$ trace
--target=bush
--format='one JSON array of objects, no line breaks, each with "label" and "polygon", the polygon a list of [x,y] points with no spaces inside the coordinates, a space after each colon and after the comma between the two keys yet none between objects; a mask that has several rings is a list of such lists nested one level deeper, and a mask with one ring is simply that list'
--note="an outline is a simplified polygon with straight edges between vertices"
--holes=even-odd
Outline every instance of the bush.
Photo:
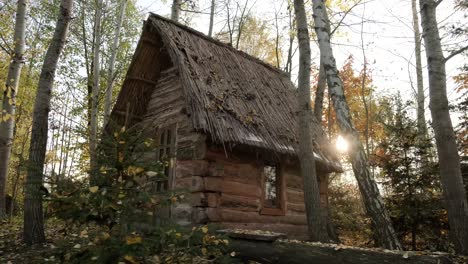
[{"label": "bush", "polygon": [[156,220],[160,211],[166,207],[185,198],[185,193],[172,191],[156,192],[154,186],[157,181],[164,179],[165,162],[146,162],[140,157],[146,152],[152,150],[153,145],[151,140],[143,140],[142,132],[128,131],[123,129],[102,141],[99,153],[99,168],[92,172],[92,184],[76,185],[75,189],[53,195],[50,202],[50,210],[53,215],[70,223],[81,226],[80,237],[82,241],[72,247],[68,243],[63,246],[64,252],[73,252],[72,256],[64,254],[64,258],[72,259],[76,263],[86,263],[93,261],[100,263],[114,263],[122,260],[127,263],[152,262],[176,263],[201,262],[210,260],[220,262],[230,260],[226,255],[228,242],[226,238],[212,234],[207,226],[189,228],[185,228],[169,223],[162,225],[157,225]]}]

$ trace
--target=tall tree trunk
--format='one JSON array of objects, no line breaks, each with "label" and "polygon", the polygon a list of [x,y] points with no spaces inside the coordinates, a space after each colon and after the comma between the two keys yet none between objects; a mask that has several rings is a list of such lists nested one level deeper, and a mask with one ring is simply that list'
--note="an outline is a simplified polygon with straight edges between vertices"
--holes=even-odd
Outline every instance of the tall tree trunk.
[{"label": "tall tree trunk", "polygon": [[208,36],[212,37],[213,32],[214,18],[215,11],[216,5],[215,0],[211,0],[210,18],[209,27],[209,29]]},{"label": "tall tree trunk", "polygon": [[437,3],[433,0],[420,0],[421,18],[428,68],[429,82],[430,108],[432,119],[432,126],[434,130],[439,161],[439,168],[445,203],[448,213],[450,232],[450,236],[454,244],[457,251],[462,254],[468,254],[468,204],[462,178],[459,153],[458,154],[455,135],[450,117],[446,87],[446,74],[445,65],[446,59],[443,54],[441,45],[436,16],[436,9]]},{"label": "tall tree trunk", "polygon": [[349,154],[355,176],[362,195],[367,212],[371,218],[378,238],[380,239],[379,244],[384,247],[390,249],[402,249],[398,240],[374,179],[370,175],[368,164],[368,160],[358,134],[352,122],[349,107],[344,96],[343,83],[339,76],[330,41],[330,37],[326,29],[327,19],[325,15],[326,10],[323,0],[313,0],[313,9],[315,25],[315,29],[319,44],[321,57],[326,72],[328,87],[336,114],[337,121],[342,134],[348,141],[350,145]]},{"label": "tall tree trunk", "polygon": [[109,64],[107,80],[107,85],[105,101],[104,106],[104,126],[106,125],[109,119],[111,113],[112,99],[113,90],[114,84],[114,67],[120,39],[120,33],[121,29],[125,16],[125,11],[127,3],[127,0],[121,0],[120,7],[119,16],[116,22],[116,27],[114,33],[114,37],[111,50],[111,56],[109,60]]},{"label": "tall tree trunk", "polygon": [[60,10],[53,37],[46,54],[39,79],[36,98],[34,106],[29,158],[28,171],[25,185],[24,214],[24,242],[29,245],[33,244],[44,243],[45,241],[42,200],[42,194],[40,190],[43,183],[43,169],[47,145],[48,119],[50,109],[51,93],[57,67],[58,60],[65,44],[73,6],[73,0],[61,0]]},{"label": "tall tree trunk", "polygon": [[6,192],[6,187],[11,149],[13,142],[13,133],[15,124],[16,96],[24,58],[25,37],[25,33],[27,6],[27,0],[18,0],[17,7],[14,36],[13,40],[14,44],[14,49],[9,68],[3,96],[1,113],[0,128],[0,218],[3,218],[6,214],[6,206],[5,202]]},{"label": "tall tree trunk", "polygon": [[421,138],[425,137],[427,132],[426,122],[425,117],[425,100],[423,82],[422,64],[421,51],[421,35],[419,27],[419,20],[416,0],[411,0],[412,8],[413,29],[414,33],[415,45],[416,72],[417,82],[417,119],[418,133]]},{"label": "tall tree trunk", "polygon": [[91,98],[92,102],[91,111],[90,138],[89,142],[90,160],[90,171],[91,175],[90,180],[93,181],[93,173],[96,168],[97,164],[97,155],[96,151],[97,143],[98,117],[98,101],[100,90],[100,55],[101,33],[101,21],[102,15],[101,10],[103,6],[103,0],[98,0],[96,10],[94,25],[94,36],[95,36],[93,52],[93,84]]},{"label": "tall tree trunk", "polygon": [[171,19],[174,21],[178,22],[179,20],[181,5],[181,0],[173,0],[173,2],[171,10]]},{"label": "tall tree trunk", "polygon": [[297,33],[299,45],[299,68],[298,91],[298,107],[299,114],[298,118],[299,128],[299,155],[301,167],[301,172],[303,180],[304,197],[306,210],[309,238],[313,241],[329,242],[329,238],[327,233],[326,222],[323,221],[326,211],[321,206],[319,189],[313,150],[311,130],[311,122],[313,118],[310,101],[310,63],[311,57],[309,33],[306,14],[303,0],[294,0],[294,4],[297,27]]},{"label": "tall tree trunk", "polygon": [[315,93],[314,109],[314,113],[316,118],[319,123],[322,121],[323,109],[324,93],[326,89],[326,82],[327,82],[325,70],[323,66],[322,59],[320,59],[319,74],[318,78],[316,94]]}]

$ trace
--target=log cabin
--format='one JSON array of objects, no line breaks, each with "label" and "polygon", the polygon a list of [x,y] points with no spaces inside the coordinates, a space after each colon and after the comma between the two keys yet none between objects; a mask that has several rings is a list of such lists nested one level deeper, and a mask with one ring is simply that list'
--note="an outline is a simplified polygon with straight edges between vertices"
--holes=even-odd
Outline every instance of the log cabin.
[{"label": "log cabin", "polygon": [[[171,206],[167,215],[175,222],[184,225],[215,223],[224,228],[236,228],[262,230],[286,233],[289,237],[300,238],[306,234],[306,219],[297,149],[298,142],[296,89],[286,73],[256,58],[190,28],[155,14],[150,14],[143,27],[143,31],[130,66],[106,128],[112,131],[120,126],[140,126],[156,143],[154,149],[144,155],[145,159],[157,160],[164,156],[171,156],[166,180],[156,183],[156,191],[183,189],[190,193],[190,199]],[[327,205],[328,174],[341,171],[341,165],[320,124],[312,118],[312,133],[322,204]]]}]

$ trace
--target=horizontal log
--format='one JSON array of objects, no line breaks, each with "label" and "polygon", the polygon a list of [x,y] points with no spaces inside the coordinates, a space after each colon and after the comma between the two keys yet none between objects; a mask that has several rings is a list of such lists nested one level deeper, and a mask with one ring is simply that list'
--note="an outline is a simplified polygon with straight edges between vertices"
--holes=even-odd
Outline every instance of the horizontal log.
[{"label": "horizontal log", "polygon": [[276,223],[276,224],[280,223],[285,224],[302,225],[306,224],[306,219],[305,215],[295,215],[275,216],[261,215],[257,212],[248,212],[232,209],[221,208],[220,209],[222,220],[227,222],[250,223],[263,223],[272,224]]},{"label": "horizontal log", "polygon": [[258,212],[260,205],[260,201],[258,198],[241,196],[234,195],[230,195],[225,193],[223,193],[220,200],[220,206],[226,208],[235,208],[236,210],[247,211],[254,211]]},{"label": "horizontal log", "polygon": [[176,164],[176,172],[177,178],[183,178],[193,176],[202,176],[206,175],[207,170],[208,166],[208,161],[204,160],[178,160]]},{"label": "horizontal log", "polygon": [[224,179],[222,189],[223,194],[229,194],[248,197],[252,197],[259,198],[261,195],[261,191],[260,187],[256,185],[237,182],[232,181]]},{"label": "horizontal log", "polygon": [[287,187],[290,187],[295,189],[302,190],[303,182],[302,177],[298,176],[300,175],[296,175],[289,173],[285,173],[285,179]]},{"label": "horizontal log", "polygon": [[308,244],[288,242],[269,242],[239,239],[231,239],[229,246],[231,250],[236,252],[236,258],[240,259],[245,263],[252,261],[256,261],[262,263],[278,263],[301,264],[305,263],[324,264],[336,263],[345,264],[353,264],[357,263],[370,264],[380,264],[384,263],[401,264],[444,264],[453,263],[448,256],[430,255],[421,255],[412,252],[396,251],[374,250],[342,247],[335,245],[306,243]]},{"label": "horizontal log", "polygon": [[287,204],[286,202],[286,207],[288,211],[291,211],[295,213],[304,213],[305,211],[305,207],[304,203],[301,204],[297,203],[292,203],[288,202]]},{"label": "horizontal log", "polygon": [[304,203],[304,196],[302,191],[294,190],[296,189],[286,188],[286,201],[291,203],[302,204]]}]

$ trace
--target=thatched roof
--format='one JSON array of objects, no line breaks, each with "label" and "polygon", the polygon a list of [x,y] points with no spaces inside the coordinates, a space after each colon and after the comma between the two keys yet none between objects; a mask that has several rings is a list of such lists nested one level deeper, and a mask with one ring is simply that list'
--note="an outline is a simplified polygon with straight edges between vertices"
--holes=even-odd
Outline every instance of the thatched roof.
[{"label": "thatched roof", "polygon": [[[178,69],[185,95],[187,110],[195,130],[201,131],[210,136],[213,142],[228,144],[242,144],[269,149],[281,153],[294,153],[298,142],[296,89],[286,74],[280,70],[256,58],[190,28],[155,14],[151,14],[146,22],[144,33],[146,40],[149,36],[149,32],[153,32],[162,43],[158,46],[167,51],[172,62]],[[313,118],[312,123],[312,131],[317,158],[338,170],[340,165],[334,153],[320,124]],[[139,61],[133,61],[128,74],[134,70]],[[120,104],[123,109],[123,102],[130,97],[126,96],[118,101],[116,107]],[[124,84],[123,90],[127,89]],[[140,42],[137,52],[141,46]]]}]

